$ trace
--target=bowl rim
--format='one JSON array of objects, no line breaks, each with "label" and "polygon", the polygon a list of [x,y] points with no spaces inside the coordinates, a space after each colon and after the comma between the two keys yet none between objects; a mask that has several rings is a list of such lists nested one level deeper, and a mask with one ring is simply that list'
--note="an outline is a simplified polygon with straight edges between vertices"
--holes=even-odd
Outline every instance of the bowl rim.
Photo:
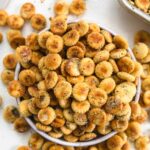
[{"label": "bowl rim", "polygon": [[[113,131],[103,136],[95,138],[95,139],[89,141],[81,142],[68,142],[62,139],[59,139],[51,137],[51,136],[44,132],[37,129],[35,125],[32,120],[28,117],[25,118],[25,119],[32,129],[37,133],[49,141],[65,146],[81,147],[85,147],[95,145],[99,143],[103,142],[110,138],[116,134],[118,133],[115,131]],[[139,101],[141,89],[141,79],[142,78],[138,77],[138,81],[137,86],[136,93],[135,97],[133,101]],[[18,76],[21,68],[21,65],[18,63],[15,70],[15,80],[18,80]],[[127,49],[133,61],[136,61],[136,59],[131,49],[129,48]],[[100,28],[108,31],[114,36],[114,35],[118,35],[112,31],[111,30],[101,26],[101,25],[98,24]],[[40,32],[43,32],[49,30],[49,28],[45,28],[45,29]],[[20,98],[18,98],[16,99],[18,104],[20,103]],[[73,22],[75,22],[79,21],[77,20],[75,21]],[[70,23],[72,23],[71,21]]]},{"label": "bowl rim", "polygon": [[150,15],[145,13],[141,10],[135,6],[131,4],[130,4],[128,0],[118,0],[119,4],[124,8],[129,11],[134,15],[145,22],[149,24],[150,24]]}]

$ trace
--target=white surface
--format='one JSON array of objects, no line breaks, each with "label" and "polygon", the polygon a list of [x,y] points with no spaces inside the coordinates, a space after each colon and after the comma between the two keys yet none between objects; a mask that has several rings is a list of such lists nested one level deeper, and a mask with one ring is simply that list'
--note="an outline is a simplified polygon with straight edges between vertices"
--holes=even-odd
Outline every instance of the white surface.
[{"label": "white surface", "polygon": [[[150,32],[150,30],[149,26],[139,20],[127,12],[119,5],[117,1],[111,0],[86,0],[87,2],[87,11],[84,16],[82,16],[85,20],[89,20],[95,22],[96,22],[107,28],[112,30],[113,31],[126,37],[130,44],[130,46],[132,46],[134,33],[139,30],[142,29],[146,30]],[[23,145],[27,144],[28,138],[30,134],[31,133],[23,134],[19,134],[15,132],[12,125],[8,124],[3,120],[2,115],[0,115],[0,150],[16,150],[16,146]],[[41,4],[40,0],[30,0],[30,2],[33,2],[36,6],[38,14],[39,13],[41,13],[48,17],[52,16],[52,10],[53,4],[56,0],[45,0],[45,2]],[[2,32],[4,36],[4,40],[3,44],[0,45],[0,73],[3,69],[2,60],[5,55],[13,51],[7,43],[5,31],[6,33],[7,29],[8,28],[0,28],[1,33]],[[15,100],[11,97],[9,96],[5,87],[0,80],[0,95],[3,97],[4,101],[4,105],[3,107],[9,104],[16,104]],[[19,9],[20,7],[26,0],[14,0],[8,5],[7,9],[9,13],[10,14],[19,13]],[[23,28],[23,32],[25,36],[26,35],[31,31],[29,24],[25,24],[27,25]],[[142,127],[144,131],[147,132],[146,128],[148,127],[148,124]],[[2,114],[2,109],[0,109],[0,113]]]},{"label": "white surface", "polygon": [[6,8],[10,0],[0,0],[0,9],[2,9]]}]

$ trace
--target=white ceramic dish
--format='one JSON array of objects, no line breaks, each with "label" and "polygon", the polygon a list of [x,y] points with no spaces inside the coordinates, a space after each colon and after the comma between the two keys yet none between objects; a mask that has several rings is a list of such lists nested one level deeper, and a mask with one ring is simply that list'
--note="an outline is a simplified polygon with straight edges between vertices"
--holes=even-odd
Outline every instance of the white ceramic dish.
[{"label": "white ceramic dish", "polygon": [[[68,142],[62,139],[58,139],[51,137],[47,134],[46,133],[41,131],[37,129],[33,121],[29,118],[25,118],[28,123],[34,131],[41,135],[43,137],[48,140],[56,143],[62,145],[66,146],[81,147],[85,147],[93,145],[95,145],[104,141],[105,141],[116,134],[117,133],[116,131],[112,131],[112,132],[108,134],[97,138],[90,141],[84,142],[79,142],[71,143],[73,142]],[[139,77],[138,82],[136,95],[134,99],[136,101],[138,101],[140,97],[141,85],[141,80]],[[20,64],[17,64],[15,72],[15,78],[17,81],[19,73],[21,68]],[[131,49],[128,49],[129,54],[130,54],[132,59],[135,61],[136,61],[136,60],[133,53]],[[113,35],[117,35],[115,33],[105,28],[101,27],[102,28],[108,31]],[[20,103],[20,99],[17,99],[17,102]],[[41,32],[48,30],[48,27],[47,29],[45,29]]]},{"label": "white ceramic dish", "polygon": [[131,4],[130,4],[128,0],[118,0],[118,1],[122,7],[123,7],[130,12],[145,22],[149,23],[150,25],[150,15],[146,14],[142,11],[136,7]]}]

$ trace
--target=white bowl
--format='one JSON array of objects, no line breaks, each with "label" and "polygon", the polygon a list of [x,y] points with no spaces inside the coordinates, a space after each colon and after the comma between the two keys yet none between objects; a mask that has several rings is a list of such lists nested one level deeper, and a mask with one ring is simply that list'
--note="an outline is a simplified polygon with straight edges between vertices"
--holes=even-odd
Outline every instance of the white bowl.
[{"label": "white bowl", "polygon": [[135,6],[131,4],[130,4],[128,0],[118,0],[118,1],[122,7],[123,7],[134,15],[136,16],[145,22],[149,23],[150,25],[150,15],[149,15],[145,13],[141,10]]},{"label": "white bowl", "polygon": [[[41,131],[37,129],[35,125],[31,119],[29,118],[25,118],[26,120],[33,130],[39,134],[46,139],[55,143],[65,146],[82,147],[86,147],[88,146],[95,145],[104,141],[105,141],[116,134],[118,133],[116,131],[112,131],[112,132],[106,135],[98,137],[95,139],[85,142],[78,142],[72,143],[74,142],[68,142],[62,139],[57,139],[50,136],[44,132]],[[141,85],[141,80],[142,79],[138,78],[138,82],[136,95],[134,101],[138,101],[140,97]],[[15,78],[17,81],[19,73],[21,68],[20,64],[17,64],[15,72]],[[128,49],[129,54],[130,54],[132,59],[135,61],[136,61],[136,60],[133,53],[131,49]],[[115,33],[105,28],[101,27],[102,28],[108,31],[113,35],[117,35]],[[17,102],[20,103],[20,99],[17,99]],[[41,32],[48,30],[48,27],[47,29],[45,29]]]}]

